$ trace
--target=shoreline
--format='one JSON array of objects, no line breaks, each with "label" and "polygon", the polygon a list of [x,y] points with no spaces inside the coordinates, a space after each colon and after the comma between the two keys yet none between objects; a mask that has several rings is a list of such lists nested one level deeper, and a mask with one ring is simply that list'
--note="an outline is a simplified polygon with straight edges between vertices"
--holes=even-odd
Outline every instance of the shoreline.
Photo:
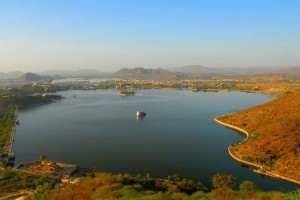
[{"label": "shoreline", "polygon": [[2,152],[0,152],[0,154],[6,154],[9,156],[13,155],[13,160],[10,160],[7,156],[7,160],[5,157],[0,156],[0,162],[13,163],[14,166],[14,163],[15,155],[12,151],[13,147],[15,132],[16,134],[16,129],[19,114],[19,110],[23,108],[25,108],[37,106],[50,104],[55,102],[57,101],[53,100],[49,102],[38,103],[20,106],[16,105],[15,112],[14,110],[14,115],[12,121],[11,129],[8,137],[6,141],[6,143],[10,146],[5,145]]},{"label": "shoreline", "polygon": [[231,157],[235,160],[245,165],[254,167],[257,169],[252,170],[253,172],[271,177],[279,179],[293,183],[298,185],[299,187],[300,185],[300,180],[294,179],[277,173],[273,172],[270,170],[268,170],[262,165],[257,164],[257,163],[246,161],[240,158],[236,155],[235,154],[233,149],[232,146],[234,146],[242,144],[249,140],[249,136],[250,134],[246,131],[240,128],[223,122],[218,119],[219,118],[226,115],[224,115],[217,117],[213,118],[214,121],[226,127],[240,132],[247,136],[245,140],[228,147],[228,152]]},{"label": "shoreline", "polygon": [[[255,167],[256,169],[252,170],[255,172],[264,175],[280,179],[296,184],[299,186],[300,186],[300,180],[297,180],[289,177],[285,177],[284,175],[274,173],[274,172],[265,169],[264,166],[260,165],[256,163],[250,162],[243,160],[236,155],[235,154],[233,148],[233,146],[229,146],[228,148],[228,152],[233,159],[245,165]],[[247,136],[245,140],[235,144],[233,145],[238,145],[243,143],[247,141],[249,139],[249,135],[251,135],[246,131],[240,128],[223,122],[217,119],[225,115],[223,115],[215,118],[213,118],[213,120],[222,125],[229,128],[240,132]],[[51,102],[32,104],[28,105],[19,107],[20,109],[28,107],[50,104],[57,101],[49,101]],[[233,113],[231,114],[226,114],[229,115],[235,114]],[[242,91],[237,91],[240,92],[244,92]]]},{"label": "shoreline", "polygon": [[11,159],[13,158],[14,161],[14,154],[12,151],[14,140],[14,136],[16,132],[16,128],[18,119],[18,114],[19,110],[17,105],[13,113],[12,123],[11,126],[10,131],[6,140],[6,144],[4,145],[3,150],[4,151],[0,152],[3,155],[7,155],[5,156],[1,156],[0,159],[1,162],[5,162],[7,163],[14,162]]}]

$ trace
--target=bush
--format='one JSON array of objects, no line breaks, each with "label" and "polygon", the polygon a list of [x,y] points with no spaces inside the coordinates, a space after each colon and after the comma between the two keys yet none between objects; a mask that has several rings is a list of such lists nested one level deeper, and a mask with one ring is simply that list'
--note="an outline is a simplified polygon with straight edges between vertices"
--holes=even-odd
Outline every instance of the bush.
[{"label": "bush", "polygon": [[178,173],[174,173],[174,174],[168,176],[168,180],[171,181],[173,181],[178,182],[182,180],[182,176]]},{"label": "bush", "polygon": [[234,176],[230,174],[222,174],[218,173],[214,175],[211,180],[213,188],[217,188],[226,187],[234,189],[233,188],[235,187],[237,178]]},{"label": "bush", "polygon": [[183,179],[182,181],[177,183],[178,187],[181,191],[189,194],[193,193],[197,191],[206,191],[208,190],[202,183],[193,181],[194,180],[187,179]]},{"label": "bush", "polygon": [[254,182],[249,181],[245,181],[241,183],[239,187],[241,196],[244,198],[249,198],[259,191],[259,190],[258,186],[253,183]]}]

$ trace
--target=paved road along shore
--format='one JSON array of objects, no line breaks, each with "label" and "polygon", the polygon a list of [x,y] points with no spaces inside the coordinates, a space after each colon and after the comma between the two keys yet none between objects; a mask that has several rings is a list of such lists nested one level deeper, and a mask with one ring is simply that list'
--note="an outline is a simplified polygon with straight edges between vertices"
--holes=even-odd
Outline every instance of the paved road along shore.
[{"label": "paved road along shore", "polygon": [[18,118],[18,107],[16,107],[14,114],[14,116],[12,120],[12,124],[10,132],[5,146],[3,152],[5,154],[11,154],[12,152],[12,148],[14,140],[14,137],[16,129],[16,125]]},{"label": "paved road along shore", "polygon": [[[232,146],[228,146],[228,151],[231,157],[237,161],[243,164],[254,167],[259,169],[260,170],[255,170],[253,171],[264,175],[265,175],[284,180],[300,185],[300,180],[297,180],[290,177],[285,176],[281,174],[275,173],[271,171],[266,169],[263,165],[260,165],[256,163],[243,160],[236,155]],[[236,130],[246,135],[246,139],[240,143],[234,144],[237,145],[241,144],[245,142],[249,139],[249,135],[251,135],[246,131],[240,128],[223,122],[218,119],[220,117],[217,117],[213,119],[218,123],[234,130]]]}]

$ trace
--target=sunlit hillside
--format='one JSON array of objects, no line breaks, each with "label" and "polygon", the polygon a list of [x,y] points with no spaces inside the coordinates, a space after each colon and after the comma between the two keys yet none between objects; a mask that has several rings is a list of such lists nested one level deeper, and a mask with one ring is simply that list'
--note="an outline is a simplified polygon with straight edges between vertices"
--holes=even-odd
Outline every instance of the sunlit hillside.
[{"label": "sunlit hillside", "polygon": [[236,114],[220,118],[224,122],[237,126],[248,131],[250,134],[249,140],[241,145],[234,146],[235,153],[240,157],[246,160],[262,164],[269,167],[273,171],[300,180],[300,90],[298,90],[285,96],[260,106],[254,107],[240,112]]}]

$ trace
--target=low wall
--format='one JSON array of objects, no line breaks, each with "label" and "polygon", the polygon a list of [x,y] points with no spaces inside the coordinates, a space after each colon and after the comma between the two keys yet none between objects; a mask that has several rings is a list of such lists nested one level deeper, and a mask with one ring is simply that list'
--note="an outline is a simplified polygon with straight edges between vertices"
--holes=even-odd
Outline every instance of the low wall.
[{"label": "low wall", "polygon": [[[240,159],[239,157],[235,155],[234,151],[232,146],[229,146],[228,149],[229,155],[235,160],[241,163],[246,165],[255,167],[260,169],[264,169],[266,171],[264,172],[260,172],[260,174],[261,174],[277,178],[294,183],[300,185],[300,180],[298,180],[288,177],[281,175],[265,169],[263,166],[256,163],[251,162]],[[241,144],[245,142],[249,139],[250,134],[246,131],[238,127],[222,122],[216,118],[214,118],[214,122],[215,121],[218,123],[227,127],[245,134],[247,139],[240,143],[238,144]]]}]

